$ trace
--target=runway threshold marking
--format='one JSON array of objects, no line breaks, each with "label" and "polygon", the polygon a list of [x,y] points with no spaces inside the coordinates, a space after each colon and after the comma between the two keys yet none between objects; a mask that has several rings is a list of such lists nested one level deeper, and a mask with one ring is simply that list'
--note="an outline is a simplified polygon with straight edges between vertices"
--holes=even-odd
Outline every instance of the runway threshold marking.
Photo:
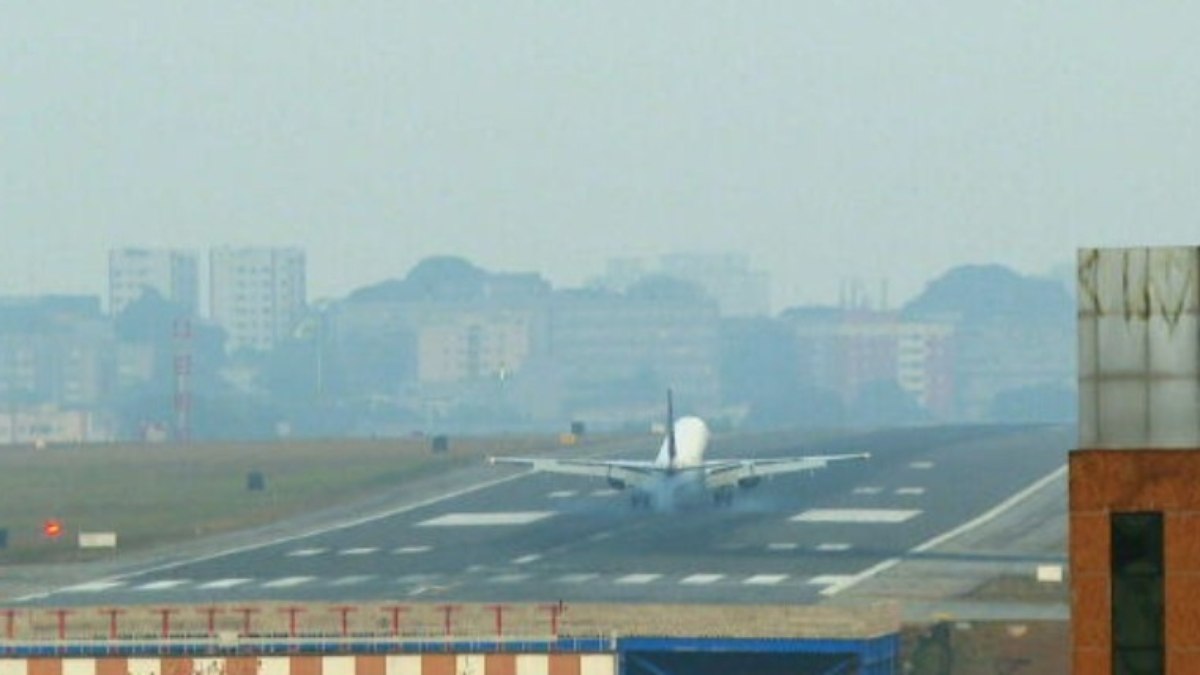
[{"label": "runway threshold marking", "polygon": [[374,575],[346,575],[348,576],[341,577],[331,582],[330,586],[342,587],[361,584],[374,578]]},{"label": "runway threshold marking", "polygon": [[[975,518],[928,540],[910,550],[907,555],[924,552],[960,535],[979,527],[995,519],[1050,483],[1059,478],[1067,471],[1067,466],[1063,465]],[[821,594],[825,596],[833,596],[898,565],[902,561],[902,557],[894,557],[883,561],[837,584],[832,585],[822,590]]]},{"label": "runway threshold marking", "polygon": [[680,584],[691,585],[706,585],[714,583],[723,578],[726,575],[713,573],[715,574],[694,574],[684,578],[679,582]]}]

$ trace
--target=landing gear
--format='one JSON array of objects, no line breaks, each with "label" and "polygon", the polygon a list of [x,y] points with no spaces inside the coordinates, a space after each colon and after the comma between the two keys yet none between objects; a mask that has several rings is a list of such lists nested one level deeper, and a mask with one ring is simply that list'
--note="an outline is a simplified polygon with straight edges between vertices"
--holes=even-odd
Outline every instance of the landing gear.
[{"label": "landing gear", "polygon": [[728,507],[732,505],[734,496],[734,491],[729,488],[720,488],[712,493],[713,504],[719,507]]}]

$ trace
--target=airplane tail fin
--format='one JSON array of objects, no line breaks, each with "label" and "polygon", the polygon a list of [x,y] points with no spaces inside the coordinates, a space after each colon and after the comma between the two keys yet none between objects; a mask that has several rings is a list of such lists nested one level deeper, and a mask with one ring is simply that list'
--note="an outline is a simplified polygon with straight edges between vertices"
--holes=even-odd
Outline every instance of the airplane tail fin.
[{"label": "airplane tail fin", "polygon": [[674,414],[673,408],[672,391],[668,387],[667,394],[667,423],[668,445],[668,455],[671,468],[675,466],[677,451]]}]

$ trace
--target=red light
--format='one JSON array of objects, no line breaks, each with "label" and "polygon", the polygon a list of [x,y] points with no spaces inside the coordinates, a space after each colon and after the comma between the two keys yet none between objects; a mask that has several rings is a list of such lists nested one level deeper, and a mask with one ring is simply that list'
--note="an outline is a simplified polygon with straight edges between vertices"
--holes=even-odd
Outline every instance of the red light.
[{"label": "red light", "polygon": [[63,526],[60,520],[54,519],[49,519],[43,523],[43,534],[48,538],[54,539],[60,537],[63,532]]}]

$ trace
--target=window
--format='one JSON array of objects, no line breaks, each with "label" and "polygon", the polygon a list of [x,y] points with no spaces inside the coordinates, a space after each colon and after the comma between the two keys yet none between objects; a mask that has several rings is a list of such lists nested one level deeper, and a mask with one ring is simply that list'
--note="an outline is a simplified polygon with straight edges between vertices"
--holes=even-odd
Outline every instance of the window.
[{"label": "window", "polygon": [[1112,627],[1113,673],[1120,675],[1161,675],[1165,669],[1164,646],[1164,543],[1162,514],[1158,512],[1113,513],[1111,517],[1112,565]]}]

